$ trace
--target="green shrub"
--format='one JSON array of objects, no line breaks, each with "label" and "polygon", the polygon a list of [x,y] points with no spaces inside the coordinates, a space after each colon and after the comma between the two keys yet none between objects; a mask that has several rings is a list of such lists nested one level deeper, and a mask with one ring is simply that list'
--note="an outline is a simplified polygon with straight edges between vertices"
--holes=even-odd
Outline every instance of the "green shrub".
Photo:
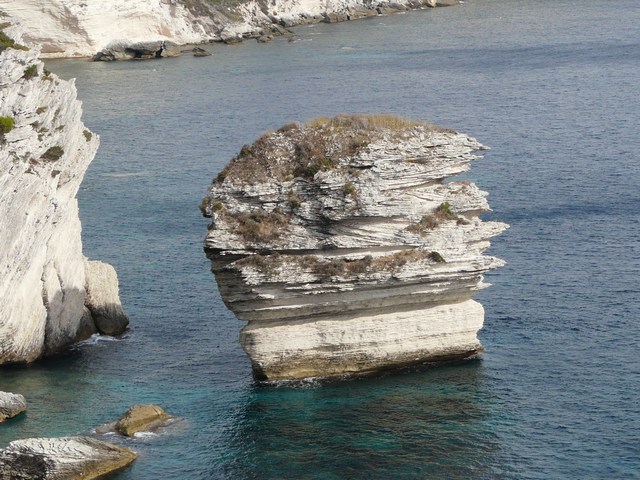
[{"label": "green shrub", "polygon": [[0,117],[0,135],[3,135],[10,132],[14,128],[15,124],[14,118],[10,117]]},{"label": "green shrub", "polygon": [[88,130],[85,129],[83,132],[83,134],[87,142],[89,142],[92,138],[92,132]]},{"label": "green shrub", "polygon": [[433,252],[430,252],[429,257],[431,260],[437,263],[446,263],[446,261],[439,252],[435,251],[431,251]]},{"label": "green shrub", "polygon": [[61,158],[64,153],[64,151],[62,147],[58,146],[53,146],[48,149],[41,157],[41,159],[48,161],[56,161]]},{"label": "green shrub", "polygon": [[432,214],[424,215],[419,222],[410,225],[405,229],[409,232],[425,236],[428,230],[433,230],[446,220],[456,220],[459,225],[467,223],[466,221],[452,212],[448,202],[444,202],[438,206]]},{"label": "green shrub", "polygon": [[22,79],[23,77],[26,81],[37,76],[38,75],[37,66],[38,65],[31,65],[25,69]]},{"label": "green shrub", "polygon": [[15,49],[29,51],[28,47],[20,44],[15,43],[13,39],[7,36],[4,32],[0,30],[0,53],[9,48],[13,48]]}]

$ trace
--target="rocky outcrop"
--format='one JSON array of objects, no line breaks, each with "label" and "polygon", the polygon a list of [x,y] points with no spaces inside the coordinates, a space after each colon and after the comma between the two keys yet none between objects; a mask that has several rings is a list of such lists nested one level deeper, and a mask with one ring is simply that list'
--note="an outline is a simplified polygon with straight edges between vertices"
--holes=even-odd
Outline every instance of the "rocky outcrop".
[{"label": "rocky outcrop", "polygon": [[[93,317],[101,318],[106,310],[120,309],[117,314],[122,316],[115,275],[112,271],[106,279],[103,269],[92,268],[82,253],[81,231],[76,194],[85,172],[98,147],[98,137],[85,128],[81,120],[81,103],[77,100],[75,86],[46,71],[38,59],[39,49],[24,42],[18,26],[4,24],[3,34],[20,47],[8,47],[0,52],[0,120],[7,125],[0,139],[0,246],[0,338],[0,364],[32,361],[44,355],[55,353],[94,332]],[[88,285],[90,290],[89,301],[86,306]]]},{"label": "rocky outcrop", "polygon": [[101,478],[105,475],[125,467],[134,461],[137,455],[132,451],[128,449],[85,436],[76,437],[48,438],[36,438],[13,441],[4,450],[0,450],[0,480],[32,480],[36,479],[49,480],[87,480]]},{"label": "rocky outcrop", "polygon": [[27,407],[26,400],[23,395],[0,391],[0,424],[6,420],[14,417],[26,411]]},{"label": "rocky outcrop", "polygon": [[133,43],[122,41],[113,42],[93,56],[93,60],[98,61],[108,61],[138,59],[140,60],[158,58],[175,57],[181,54],[179,46],[173,42],[161,40],[156,41],[138,42]]},{"label": "rocky outcrop", "polygon": [[501,260],[483,255],[491,237],[506,229],[506,224],[482,221],[478,215],[489,210],[485,194],[469,181],[444,181],[467,170],[476,150],[485,148],[472,137],[432,125],[383,116],[345,116],[287,125],[246,146],[218,176],[200,208],[213,219],[204,245],[224,301],[239,319],[249,322],[241,331],[241,343],[251,359],[255,374],[261,379],[285,379],[370,372],[414,363],[465,358],[482,350],[476,334],[483,324],[483,307],[470,298],[485,286],[482,274],[503,264]]},{"label": "rocky outcrop", "polygon": [[320,2],[313,0],[245,0],[217,5],[207,0],[113,0],[106,2],[91,0],[51,0],[44,5],[40,0],[0,0],[0,10],[21,20],[30,30],[28,40],[41,45],[43,57],[90,57],[97,54],[97,59],[106,60],[166,56],[157,49],[139,46],[169,41],[181,44],[220,41],[231,43],[247,38],[266,38],[270,34],[287,33],[282,27],[311,23],[345,21],[373,15],[391,13],[414,8],[433,7],[452,3],[452,0],[437,2],[433,0],[331,0]]}]

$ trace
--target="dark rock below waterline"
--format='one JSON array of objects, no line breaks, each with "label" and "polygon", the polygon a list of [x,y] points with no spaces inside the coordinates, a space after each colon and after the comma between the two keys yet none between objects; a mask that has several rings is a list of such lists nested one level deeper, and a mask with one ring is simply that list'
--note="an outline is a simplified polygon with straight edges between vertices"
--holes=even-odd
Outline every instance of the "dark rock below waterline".
[{"label": "dark rock below waterline", "polygon": [[178,45],[170,41],[158,40],[159,41],[139,42],[135,43],[117,42],[111,44],[103,50],[94,55],[93,61],[108,61],[138,59],[147,59],[171,57],[179,56],[181,52]]},{"label": "dark rock below waterline", "polygon": [[47,438],[36,438],[17,440],[12,442],[4,449],[0,451],[0,480],[32,480],[36,479],[49,480],[88,480],[101,478],[105,475],[125,467],[134,461],[137,456],[135,452],[123,447],[118,446],[86,436]]},{"label": "dark rock below waterline", "polygon": [[27,402],[23,395],[0,391],[0,423],[1,423],[8,419],[16,416],[27,410]]}]

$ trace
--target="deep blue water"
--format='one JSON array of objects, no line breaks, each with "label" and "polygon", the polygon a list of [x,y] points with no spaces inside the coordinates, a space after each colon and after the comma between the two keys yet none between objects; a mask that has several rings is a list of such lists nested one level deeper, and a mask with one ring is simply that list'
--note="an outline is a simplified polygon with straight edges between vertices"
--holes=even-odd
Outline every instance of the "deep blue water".
[{"label": "deep blue water", "polygon": [[[640,274],[640,91],[640,4],[635,0],[586,1],[468,0],[464,5],[340,24],[298,28],[299,41],[214,47],[213,57],[108,64],[53,60],[47,67],[66,78],[75,77],[85,111],[85,122],[103,142],[79,192],[85,253],[113,264],[119,272],[122,299],[133,326],[125,339],[81,347],[66,357],[1,371],[0,389],[23,393],[30,400],[29,414],[0,426],[0,447],[15,438],[88,433],[94,426],[115,418],[133,403],[157,402],[185,420],[160,435],[126,442],[141,454],[132,467],[115,476],[118,480],[193,479],[385,479],[389,478],[456,479],[640,478],[640,369],[638,361]],[[491,253],[507,260],[509,265],[487,276],[493,286],[477,296],[487,311],[481,339],[487,350],[480,360],[348,381],[269,386],[256,383],[237,340],[241,323],[222,304],[201,247],[207,227],[197,208],[211,180],[242,145],[287,122],[343,112],[388,112],[428,120],[472,134],[491,148],[466,176],[490,192],[491,217],[511,224],[511,228],[493,241]]]}]

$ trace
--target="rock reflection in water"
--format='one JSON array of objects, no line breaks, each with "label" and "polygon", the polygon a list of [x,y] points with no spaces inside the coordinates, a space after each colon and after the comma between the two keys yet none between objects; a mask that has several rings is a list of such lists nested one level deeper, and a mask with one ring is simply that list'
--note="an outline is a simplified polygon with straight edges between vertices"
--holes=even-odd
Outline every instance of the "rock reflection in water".
[{"label": "rock reflection in water", "polygon": [[361,478],[372,475],[376,478],[477,478],[497,475],[491,469],[494,454],[499,449],[498,438],[491,426],[495,407],[491,394],[487,389],[481,360],[473,360],[437,368],[423,367],[374,378],[326,382],[321,384],[297,383],[256,386],[251,399],[237,419],[237,427],[228,437],[235,457],[224,465],[224,478],[316,478],[319,471],[324,473],[321,478]]}]

